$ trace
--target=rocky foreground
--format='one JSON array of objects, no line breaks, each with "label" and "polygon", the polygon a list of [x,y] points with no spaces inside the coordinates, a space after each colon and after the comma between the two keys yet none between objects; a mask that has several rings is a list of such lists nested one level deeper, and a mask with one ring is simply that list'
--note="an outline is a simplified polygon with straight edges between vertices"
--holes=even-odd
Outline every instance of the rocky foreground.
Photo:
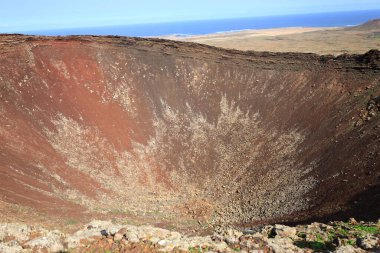
[{"label": "rocky foreground", "polygon": [[327,224],[315,223],[293,227],[282,225],[271,225],[238,231],[233,229],[226,229],[211,236],[190,236],[160,228],[149,226],[137,226],[126,224],[116,224],[110,221],[93,221],[71,235],[56,230],[50,231],[42,228],[30,226],[25,224],[7,223],[0,224],[0,252],[8,253],[29,252],[166,252],[303,252],[380,252],[380,221],[375,223],[358,222],[352,219],[348,222],[331,222]]}]

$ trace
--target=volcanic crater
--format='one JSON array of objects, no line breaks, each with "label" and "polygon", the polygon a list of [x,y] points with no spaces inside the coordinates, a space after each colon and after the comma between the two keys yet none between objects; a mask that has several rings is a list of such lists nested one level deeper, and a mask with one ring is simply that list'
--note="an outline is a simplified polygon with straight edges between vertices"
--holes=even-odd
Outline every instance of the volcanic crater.
[{"label": "volcanic crater", "polygon": [[153,217],[163,222],[191,220],[213,224],[247,225],[280,222],[298,222],[316,219],[346,218],[353,216],[362,219],[379,218],[380,212],[380,51],[372,50],[363,55],[319,56],[314,54],[251,52],[226,50],[200,44],[154,39],[85,36],[45,37],[18,35],[0,35],[0,199],[4,216],[10,206],[17,205],[49,217],[85,216],[90,213],[124,212],[140,218]]}]

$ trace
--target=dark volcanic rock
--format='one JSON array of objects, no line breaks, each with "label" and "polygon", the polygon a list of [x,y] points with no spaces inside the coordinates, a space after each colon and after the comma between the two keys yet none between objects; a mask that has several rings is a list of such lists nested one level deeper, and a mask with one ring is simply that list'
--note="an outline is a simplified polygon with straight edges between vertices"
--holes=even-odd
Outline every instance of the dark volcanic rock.
[{"label": "dark volcanic rock", "polygon": [[362,121],[361,112],[366,110],[367,102],[380,96],[379,51],[374,50],[364,55],[320,56],[312,54],[241,52],[221,49],[195,44],[162,40],[119,37],[35,37],[16,35],[2,35],[0,39],[0,194],[2,201],[35,208],[38,212],[62,215],[90,210],[125,210],[141,215],[146,212],[164,213],[173,217],[213,218],[214,223],[243,223],[258,224],[286,221],[295,221],[336,216],[345,217],[373,218],[379,216],[379,183],[380,179],[379,132],[380,117],[375,115],[368,121]]}]

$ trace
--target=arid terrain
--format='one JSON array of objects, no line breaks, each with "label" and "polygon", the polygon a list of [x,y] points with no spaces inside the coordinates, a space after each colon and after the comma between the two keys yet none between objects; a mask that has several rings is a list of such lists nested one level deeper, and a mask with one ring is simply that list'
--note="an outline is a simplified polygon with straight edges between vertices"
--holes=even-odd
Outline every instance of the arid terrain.
[{"label": "arid terrain", "polygon": [[326,56],[299,53],[249,52],[229,50],[199,44],[157,39],[88,36],[44,37],[17,35],[0,35],[0,222],[19,222],[72,232],[93,219],[109,219],[130,224],[149,224],[192,234],[206,234],[216,229],[229,227],[244,228],[277,223],[293,223],[354,218],[375,221],[380,217],[380,74],[380,51],[374,50],[358,55]]},{"label": "arid terrain", "polygon": [[281,253],[285,252],[294,253],[328,252],[343,253],[351,252],[355,253],[376,252],[380,249],[380,221],[376,223],[366,222],[359,222],[351,218],[348,222],[330,222],[326,224],[316,222],[297,226],[273,225],[258,227],[254,229],[236,230],[231,228],[216,232],[212,235],[202,236],[191,236],[173,231],[148,225],[142,226],[135,226],[131,224],[94,220],[72,233],[64,233],[58,230],[48,230],[40,227],[17,223],[6,223],[0,224],[0,252],[8,253],[12,252],[23,253],[47,252],[94,253],[151,253],[164,252],[187,253],[246,252]]},{"label": "arid terrain", "polygon": [[380,20],[374,20],[356,27],[338,28],[304,28],[300,27],[290,28],[282,28],[258,30],[252,30],[196,36],[183,37],[169,36],[165,36],[162,38],[192,42],[196,42],[209,45],[231,49],[278,52],[298,52],[337,55],[347,53],[364,53],[371,49],[380,49]]}]

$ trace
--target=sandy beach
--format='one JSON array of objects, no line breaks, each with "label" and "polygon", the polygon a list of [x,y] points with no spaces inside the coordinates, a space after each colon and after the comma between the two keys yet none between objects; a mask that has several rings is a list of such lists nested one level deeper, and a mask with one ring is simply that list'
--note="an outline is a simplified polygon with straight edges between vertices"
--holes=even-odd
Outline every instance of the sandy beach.
[{"label": "sandy beach", "polygon": [[235,37],[240,39],[247,38],[262,36],[276,36],[283,35],[298,34],[308,32],[320,31],[327,30],[335,30],[340,28],[338,27],[328,27],[330,28],[322,27],[290,27],[286,28],[282,28],[262,29],[253,29],[237,31],[222,32],[218,33],[203,35],[186,36],[182,36],[172,35],[162,36],[162,38],[171,39],[181,40],[186,41],[209,41],[230,39]]},{"label": "sandy beach", "polygon": [[187,36],[168,35],[159,37],[166,39],[200,43],[230,49],[262,51],[285,52],[297,52],[338,55],[345,53],[364,53],[371,49],[380,49],[380,27],[369,27],[358,26],[356,27],[296,27],[268,29],[235,31],[203,35]]}]

